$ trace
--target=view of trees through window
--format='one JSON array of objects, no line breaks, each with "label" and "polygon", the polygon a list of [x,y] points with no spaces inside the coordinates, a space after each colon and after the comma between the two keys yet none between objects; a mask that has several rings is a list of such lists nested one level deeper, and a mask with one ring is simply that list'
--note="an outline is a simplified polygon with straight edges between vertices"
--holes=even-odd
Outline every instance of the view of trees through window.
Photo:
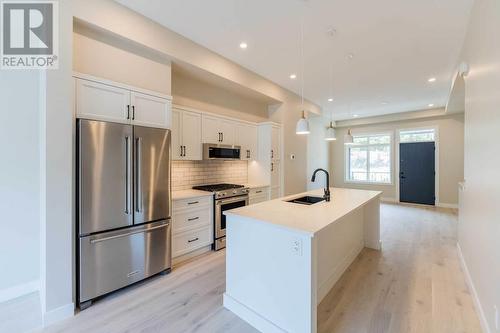
[{"label": "view of trees through window", "polygon": [[347,167],[348,172],[346,176],[346,180],[351,181],[378,183],[391,183],[391,136],[387,134],[375,135],[355,136],[353,145],[346,146],[348,158],[347,159],[348,164]]}]

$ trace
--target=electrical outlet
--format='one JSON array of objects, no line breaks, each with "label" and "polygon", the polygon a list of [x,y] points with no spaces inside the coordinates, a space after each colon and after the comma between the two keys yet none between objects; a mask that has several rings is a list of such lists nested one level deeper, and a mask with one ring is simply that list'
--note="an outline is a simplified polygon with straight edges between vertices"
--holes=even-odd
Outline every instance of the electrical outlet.
[{"label": "electrical outlet", "polygon": [[499,310],[497,306],[498,305],[494,305],[495,322],[495,329],[498,331],[500,327],[500,317]]},{"label": "electrical outlet", "polygon": [[302,242],[300,239],[296,239],[292,241],[292,252],[293,254],[298,256],[302,256]]}]

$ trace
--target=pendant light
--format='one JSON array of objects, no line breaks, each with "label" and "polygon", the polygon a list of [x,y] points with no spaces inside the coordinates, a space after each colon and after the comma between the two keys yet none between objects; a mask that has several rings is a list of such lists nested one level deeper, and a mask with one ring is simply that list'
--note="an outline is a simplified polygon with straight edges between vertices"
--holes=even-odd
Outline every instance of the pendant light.
[{"label": "pendant light", "polygon": [[347,144],[352,144],[354,143],[354,139],[350,128],[349,127],[348,132],[344,137],[344,144],[349,145]]},{"label": "pendant light", "polygon": [[296,134],[301,135],[305,135],[310,133],[308,120],[306,118],[306,112],[304,108],[304,39],[303,17],[301,20],[300,43],[300,47],[301,69],[301,101],[302,117],[298,121],[296,127]]},{"label": "pendant light", "polygon": [[327,129],[325,139],[327,141],[335,141],[336,139],[336,131],[334,126],[334,122],[332,121],[330,121],[330,123]]}]

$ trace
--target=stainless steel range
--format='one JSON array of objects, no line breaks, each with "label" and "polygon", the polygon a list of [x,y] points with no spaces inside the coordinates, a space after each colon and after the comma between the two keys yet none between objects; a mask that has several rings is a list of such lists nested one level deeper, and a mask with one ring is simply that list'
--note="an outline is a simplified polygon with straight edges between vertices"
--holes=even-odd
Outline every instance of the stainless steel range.
[{"label": "stainless steel range", "polygon": [[224,214],[224,211],[241,207],[248,205],[249,196],[248,198],[249,189],[244,187],[243,185],[227,184],[214,184],[210,185],[196,186],[192,189],[213,192],[214,194],[214,248],[216,251],[225,248],[226,224],[226,218]]}]

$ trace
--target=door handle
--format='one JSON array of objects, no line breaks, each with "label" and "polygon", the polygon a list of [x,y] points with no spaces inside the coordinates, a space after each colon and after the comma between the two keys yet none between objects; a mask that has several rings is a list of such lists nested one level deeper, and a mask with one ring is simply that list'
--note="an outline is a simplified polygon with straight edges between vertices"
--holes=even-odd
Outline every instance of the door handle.
[{"label": "door handle", "polygon": [[188,243],[191,243],[199,240],[199,239],[197,236],[196,238],[189,240],[188,239]]},{"label": "door handle", "polygon": [[132,120],[135,120],[135,106],[132,106]]},{"label": "door handle", "polygon": [[222,138],[221,142],[225,141],[224,140],[224,133],[222,132],[221,134]]},{"label": "door handle", "polygon": [[125,178],[126,178],[125,185],[125,214],[128,215],[130,214],[130,161],[130,137],[126,135],[125,140],[125,157],[126,161]]},{"label": "door handle", "polygon": [[127,120],[130,119],[130,105],[127,105]]},{"label": "door handle", "polygon": [[135,165],[136,173],[136,211],[138,212],[142,212],[142,160],[142,140],[139,136],[139,138],[136,138],[136,161]]},{"label": "door handle", "polygon": [[274,169],[274,163],[271,163],[271,170],[273,173]]},{"label": "door handle", "polygon": [[195,217],[193,218],[189,218],[188,221],[194,221],[199,219],[199,217]]},{"label": "door handle", "polygon": [[200,201],[196,201],[192,202],[189,202],[188,205],[198,204],[199,202]]},{"label": "door handle", "polygon": [[182,156],[186,157],[186,146],[183,146],[184,152],[183,154],[185,154]]},{"label": "door handle", "polygon": [[181,144],[180,149],[180,157],[183,157],[183,147]]},{"label": "door handle", "polygon": [[274,158],[274,150],[271,150],[271,158]]},{"label": "door handle", "polygon": [[218,142],[221,142],[221,134],[219,131],[218,136]]}]

